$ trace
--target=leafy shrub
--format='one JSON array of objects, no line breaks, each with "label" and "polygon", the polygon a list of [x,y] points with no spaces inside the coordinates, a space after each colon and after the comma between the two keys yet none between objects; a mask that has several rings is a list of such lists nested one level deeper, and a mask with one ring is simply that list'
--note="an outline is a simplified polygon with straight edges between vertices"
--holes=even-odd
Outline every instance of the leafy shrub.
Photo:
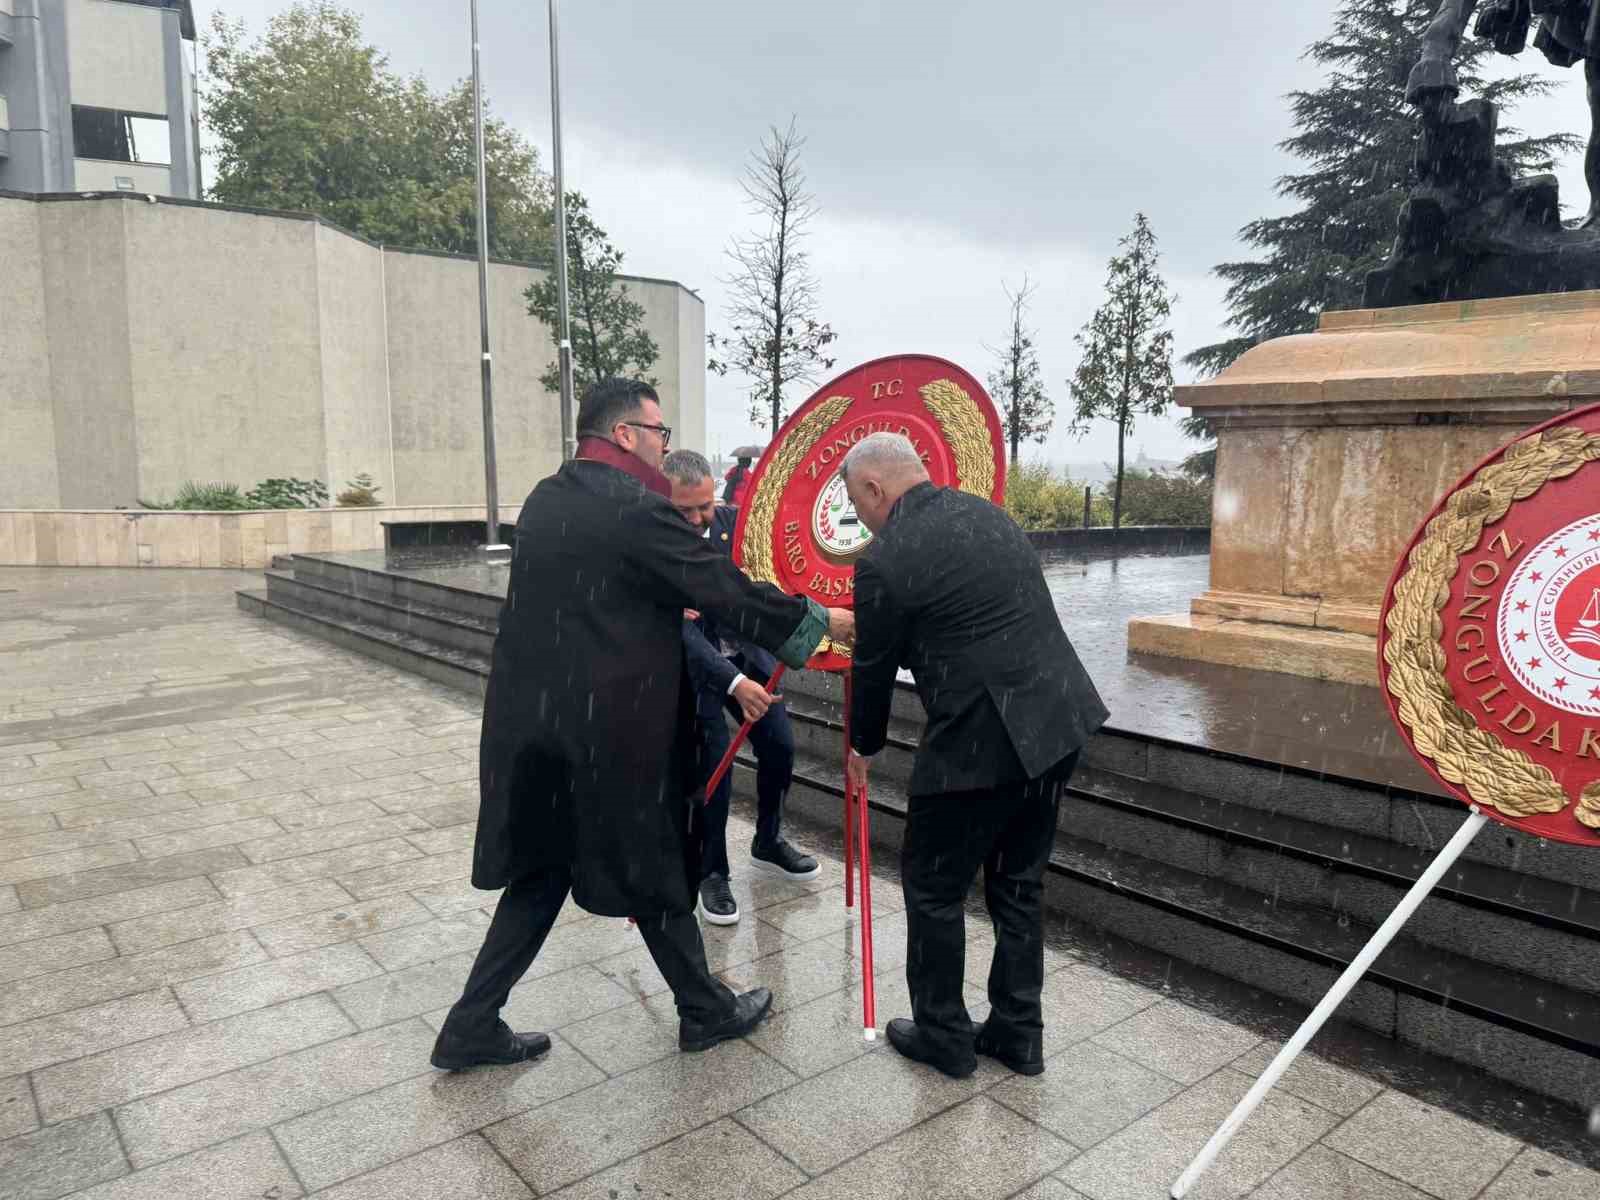
[{"label": "leafy shrub", "polygon": [[174,499],[166,502],[140,499],[140,504],[146,509],[174,511],[230,511],[247,509],[252,507],[247,498],[241,494],[238,485],[232,483],[187,481],[181,485]]},{"label": "leafy shrub", "polygon": [[381,487],[377,485],[371,476],[362,472],[346,484],[348,488],[336,497],[336,504],[345,507],[367,507],[378,506],[382,503],[378,496]]},{"label": "leafy shrub", "polygon": [[263,481],[245,495],[246,507],[269,509],[315,508],[326,507],[330,498],[326,485],[320,480],[302,480],[295,478],[274,478]]},{"label": "leafy shrub", "polygon": [[[1014,467],[1008,472],[1005,508],[1024,530],[1038,530],[1082,527],[1084,485],[1064,476],[1057,476],[1046,464],[1034,463]],[[1097,495],[1092,498],[1090,520],[1093,525],[1110,524],[1109,506],[1104,497]]]},{"label": "leafy shrub", "polygon": [[[1213,484],[1210,479],[1189,477],[1185,474],[1129,468],[1124,473],[1122,504],[1122,524],[1129,525],[1211,526]],[[1103,490],[1108,506],[1114,483],[1108,481]]]}]

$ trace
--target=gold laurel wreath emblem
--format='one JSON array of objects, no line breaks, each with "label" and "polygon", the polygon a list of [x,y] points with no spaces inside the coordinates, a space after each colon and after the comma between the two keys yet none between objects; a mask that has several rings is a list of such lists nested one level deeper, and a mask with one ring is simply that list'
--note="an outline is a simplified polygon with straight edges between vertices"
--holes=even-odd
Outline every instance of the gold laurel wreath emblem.
[{"label": "gold laurel wreath emblem", "polygon": [[922,386],[919,391],[925,405],[941,427],[947,443],[953,450],[956,462],[957,484],[961,491],[992,500],[995,479],[994,450],[989,428],[976,403],[967,392],[951,380],[941,379]]},{"label": "gold laurel wreath emblem", "polygon": [[[1443,779],[1463,787],[1474,802],[1515,817],[1563,811],[1569,800],[1551,771],[1479,726],[1473,715],[1457,703],[1447,681],[1442,617],[1462,556],[1478,546],[1485,527],[1501,520],[1515,502],[1529,498],[1552,480],[1568,477],[1590,462],[1600,461],[1600,437],[1569,426],[1546,434],[1533,434],[1510,446],[1501,460],[1479,472],[1470,483],[1453,494],[1409,555],[1407,568],[1395,584],[1386,626],[1389,636],[1383,655],[1389,668],[1388,689],[1418,751],[1431,760]],[[1600,828],[1600,783],[1585,789],[1576,817],[1589,828]]]}]

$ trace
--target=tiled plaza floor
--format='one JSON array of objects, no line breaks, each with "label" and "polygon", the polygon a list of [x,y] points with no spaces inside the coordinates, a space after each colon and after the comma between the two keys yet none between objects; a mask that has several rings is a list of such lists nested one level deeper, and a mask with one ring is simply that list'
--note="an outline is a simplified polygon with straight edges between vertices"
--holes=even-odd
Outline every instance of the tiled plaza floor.
[{"label": "tiled plaza floor", "polygon": [[[678,1055],[671,1003],[634,932],[570,907],[508,1011],[516,1025],[554,1031],[554,1051],[541,1063],[445,1076],[427,1065],[434,1029],[463,979],[494,899],[469,887],[478,708],[466,698],[236,613],[231,592],[254,578],[225,572],[0,569],[0,1197],[17,1200],[158,1198],[432,1200],[542,1196],[617,1198],[918,1197],[1156,1200],[1271,1056],[1258,1035],[1061,953],[1052,956],[1045,994],[1049,1070],[1037,1079],[1016,1078],[986,1059],[975,1078],[954,1083],[861,1041],[852,940],[834,859],[813,887],[738,884],[744,921],[706,934],[714,965],[732,984],[772,986],[776,1015],[753,1036],[702,1055]],[[1594,1200],[1600,1175],[1322,1061],[1306,1058],[1257,1114],[1195,1195],[1273,1200]],[[898,891],[887,876],[877,885],[880,1023],[906,1011]],[[981,981],[988,956],[976,922],[969,979]],[[735,820],[730,846],[750,832]]]}]

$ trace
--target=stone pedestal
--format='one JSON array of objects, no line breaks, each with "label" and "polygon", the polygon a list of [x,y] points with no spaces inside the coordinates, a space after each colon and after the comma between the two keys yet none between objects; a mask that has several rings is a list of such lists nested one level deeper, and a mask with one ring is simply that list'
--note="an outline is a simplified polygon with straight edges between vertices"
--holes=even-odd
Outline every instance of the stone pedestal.
[{"label": "stone pedestal", "polygon": [[1219,444],[1212,533],[1210,590],[1192,601],[1189,613],[1139,618],[1129,624],[1129,647],[1136,651],[1375,686],[1377,621],[1385,587],[1410,534],[1438,500],[1463,474],[1519,431],[1600,397],[1600,290],[1588,292],[1327,313],[1315,333],[1284,338],[1255,347],[1215,380],[1177,389],[1177,401],[1216,423]]}]

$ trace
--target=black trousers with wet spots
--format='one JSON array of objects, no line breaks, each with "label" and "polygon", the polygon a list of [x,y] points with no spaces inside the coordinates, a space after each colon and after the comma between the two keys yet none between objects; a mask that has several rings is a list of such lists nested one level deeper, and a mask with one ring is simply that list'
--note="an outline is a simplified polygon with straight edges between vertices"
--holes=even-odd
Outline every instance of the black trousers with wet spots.
[{"label": "black trousers with wet spots", "polygon": [[[491,1033],[510,992],[532,964],[550,932],[570,890],[570,873],[562,867],[519,878],[504,890],[461,996],[448,1015],[446,1024],[463,1036]],[[692,912],[674,915],[640,918],[639,931],[659,970],[672,989],[680,1018],[704,1023],[718,1021],[732,1014],[735,1004],[733,993],[709,972],[698,922]]]},{"label": "black trousers with wet spots", "polygon": [[959,1063],[973,1054],[973,1031],[963,997],[965,942],[963,900],[980,866],[984,871],[986,903],[995,931],[995,947],[987,983],[991,1009],[987,1027],[989,1039],[1018,1058],[1033,1059],[1042,1055],[1041,993],[1043,981],[1042,880],[1055,832],[1060,792],[1077,761],[1074,754],[1043,778],[989,790],[911,796],[900,864],[908,923],[907,976],[916,1024],[938,1052]]}]

